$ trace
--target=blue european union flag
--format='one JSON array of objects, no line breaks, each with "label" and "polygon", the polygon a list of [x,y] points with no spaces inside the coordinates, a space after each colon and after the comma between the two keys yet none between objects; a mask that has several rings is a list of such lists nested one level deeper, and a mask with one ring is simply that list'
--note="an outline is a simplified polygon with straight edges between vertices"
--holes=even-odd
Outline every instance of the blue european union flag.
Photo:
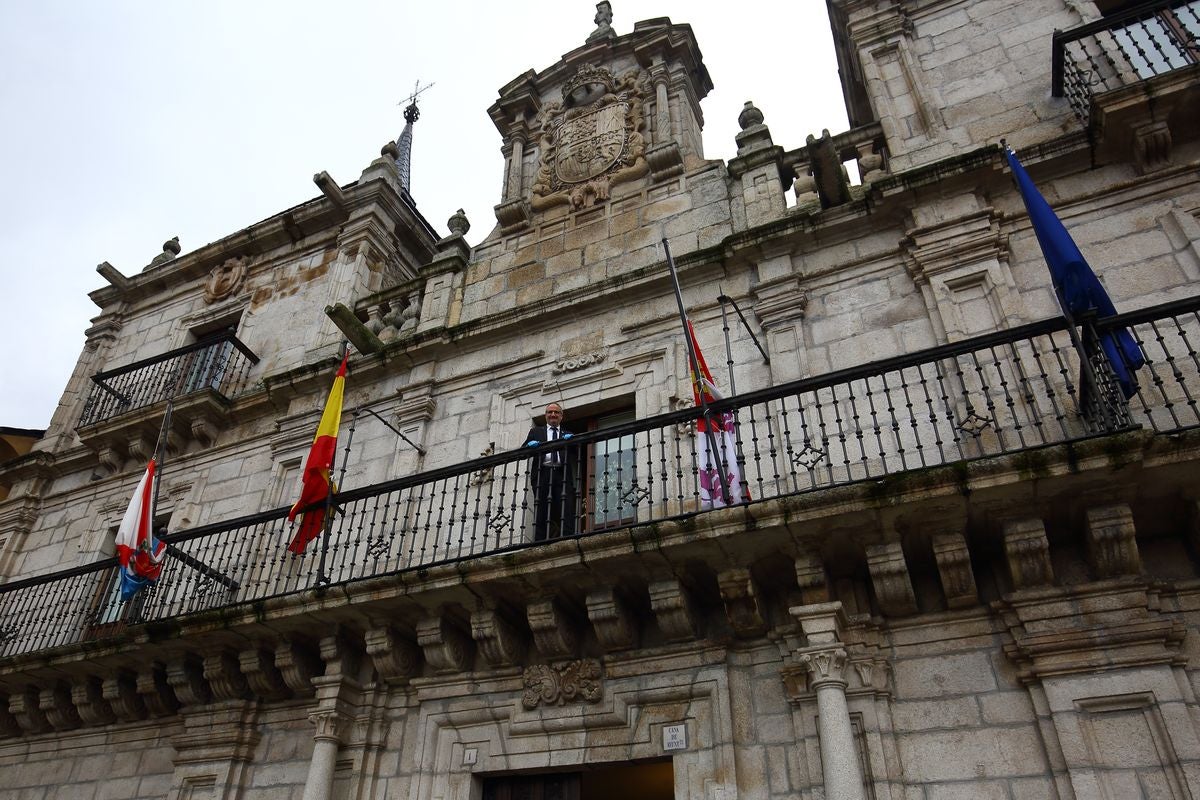
[{"label": "blue european union flag", "polygon": [[[1101,316],[1111,316],[1117,313],[1114,305],[1067,230],[1038,190],[1011,149],[1006,147],[1006,157],[1017,183],[1063,308],[1072,315],[1095,311]],[[1127,329],[1105,331],[1099,341],[1125,397],[1130,398],[1138,389],[1134,374],[1145,362],[1141,349]]]}]

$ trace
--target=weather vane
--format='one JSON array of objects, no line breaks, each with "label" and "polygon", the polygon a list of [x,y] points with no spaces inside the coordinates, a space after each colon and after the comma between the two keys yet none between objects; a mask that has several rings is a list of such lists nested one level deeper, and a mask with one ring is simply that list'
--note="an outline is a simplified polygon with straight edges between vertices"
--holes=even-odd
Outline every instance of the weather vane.
[{"label": "weather vane", "polygon": [[407,103],[404,113],[405,120],[409,123],[415,123],[419,117],[419,111],[416,102],[418,96],[434,86],[436,84],[432,83],[422,87],[418,79],[414,86],[414,90],[411,95],[398,103],[399,106]]}]

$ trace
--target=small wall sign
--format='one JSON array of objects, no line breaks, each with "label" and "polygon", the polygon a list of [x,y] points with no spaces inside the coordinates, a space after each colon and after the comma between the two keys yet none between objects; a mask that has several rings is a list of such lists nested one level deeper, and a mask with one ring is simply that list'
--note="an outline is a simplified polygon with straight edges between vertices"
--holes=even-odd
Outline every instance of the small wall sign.
[{"label": "small wall sign", "polygon": [[663,727],[663,749],[667,751],[687,749],[687,737],[686,724],[680,723],[681,724],[667,725]]}]

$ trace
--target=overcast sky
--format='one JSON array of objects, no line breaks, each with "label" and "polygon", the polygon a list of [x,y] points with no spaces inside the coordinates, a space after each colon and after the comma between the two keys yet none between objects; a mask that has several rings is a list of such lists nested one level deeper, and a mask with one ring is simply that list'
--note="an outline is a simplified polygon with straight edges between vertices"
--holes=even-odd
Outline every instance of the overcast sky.
[{"label": "overcast sky", "polygon": [[[45,428],[85,341],[83,333],[98,310],[86,294],[106,284],[94,267],[105,260],[127,275],[136,274],[177,234],[185,253],[318,195],[311,176],[325,169],[341,184],[350,183],[403,127],[401,103],[418,79],[436,85],[422,96],[414,140],[411,190],[421,213],[444,235],[448,216],[462,206],[473,224],[467,239],[475,245],[492,229],[502,178],[501,141],[486,112],[503,84],[530,68],[542,70],[579,45],[594,28],[595,2],[310,2],[306,0],[36,0],[0,0],[0,150],[8,183],[0,196],[0,247],[5,303],[0,319],[1,427]],[[715,87],[703,103],[705,156],[727,160],[735,154],[736,117],[746,99],[760,107],[777,144],[798,148],[810,133],[847,128],[825,6],[820,0],[654,1],[612,0],[616,33],[629,33],[637,20],[663,16],[692,25]]]}]

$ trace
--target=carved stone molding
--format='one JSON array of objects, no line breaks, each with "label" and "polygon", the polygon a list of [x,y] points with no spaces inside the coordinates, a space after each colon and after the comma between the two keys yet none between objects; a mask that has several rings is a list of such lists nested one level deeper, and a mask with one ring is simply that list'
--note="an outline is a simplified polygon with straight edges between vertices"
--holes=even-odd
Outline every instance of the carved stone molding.
[{"label": "carved stone molding", "polygon": [[312,679],[321,672],[322,664],[312,648],[300,642],[290,641],[282,641],[275,648],[275,665],[288,689],[298,696],[307,697],[314,695]]},{"label": "carved stone molding", "polygon": [[1099,578],[1141,573],[1140,556],[1136,542],[1136,532],[1132,512],[1128,505],[1120,504],[1090,508],[1086,511],[1088,552],[1090,564]]},{"label": "carved stone molding", "polygon": [[424,619],[418,623],[416,630],[418,644],[422,649],[425,660],[436,674],[445,674],[464,671],[470,666],[471,640],[443,614]]},{"label": "carved stone molding", "polygon": [[180,708],[180,701],[168,679],[166,668],[158,662],[151,662],[138,671],[136,679],[136,686],[138,694],[150,714],[156,717],[171,716]]},{"label": "carved stone molding", "polygon": [[627,601],[614,588],[601,588],[588,593],[586,600],[587,613],[601,647],[608,652],[614,652],[631,649],[637,645],[638,629],[636,619]]},{"label": "carved stone molding", "polygon": [[529,604],[526,610],[527,619],[537,648],[546,658],[566,658],[574,655],[578,644],[578,635],[574,621],[555,598],[544,600]]},{"label": "carved stone molding", "polygon": [[881,610],[885,616],[902,616],[916,613],[917,606],[907,565],[900,542],[866,547],[867,562],[875,592]]},{"label": "carved stone molding", "polygon": [[932,546],[942,587],[949,607],[953,609],[975,605],[979,601],[971,563],[970,554],[964,537],[960,533],[948,532],[932,536]]},{"label": "carved stone molding", "polygon": [[766,632],[767,624],[759,600],[759,593],[749,569],[742,568],[732,568],[719,573],[717,577],[719,590],[724,603],[727,617],[735,635],[741,638],[754,638]]},{"label": "carved stone molding", "polygon": [[508,618],[504,613],[495,609],[480,609],[471,614],[471,632],[480,652],[489,665],[496,667],[509,667],[518,665],[524,660],[527,650],[527,638]]},{"label": "carved stone molding", "polygon": [[109,724],[117,718],[108,700],[104,697],[102,682],[98,677],[86,676],[81,680],[71,686],[71,700],[83,724],[90,726]]},{"label": "carved stone molding", "polygon": [[525,669],[523,677],[525,688],[521,702],[525,708],[531,710],[541,705],[560,705],[577,700],[593,704],[599,702],[603,696],[602,670],[600,662],[594,659],[582,659],[554,665],[534,665]]},{"label": "carved stone molding", "polygon": [[184,706],[202,705],[208,703],[213,696],[204,678],[204,666],[200,658],[187,654],[168,664],[166,670],[166,679],[178,701]]},{"label": "carved stone molding", "polygon": [[497,221],[501,227],[501,233],[507,234],[525,227],[529,224],[531,217],[528,202],[523,199],[515,199],[495,206],[494,209]]},{"label": "carved stone molding", "polygon": [[64,683],[57,683],[41,690],[40,697],[40,706],[47,720],[56,731],[67,731],[80,727],[82,721],[72,700],[70,688]]},{"label": "carved stone molding", "polygon": [[656,616],[658,626],[667,642],[683,642],[695,640],[700,634],[700,619],[691,593],[679,580],[667,580],[652,583],[648,586],[651,606]]},{"label": "carved stone molding", "polygon": [[420,648],[414,642],[391,626],[381,626],[367,630],[365,636],[365,648],[380,677],[389,685],[404,685],[413,677],[417,675],[420,666],[421,654]]},{"label": "carved stone molding", "polygon": [[[1156,590],[1124,580],[1094,582],[1066,588],[1050,587],[1009,595],[994,604],[1013,640],[1002,647],[1006,655],[1020,670],[1020,678],[1026,683],[1052,676],[1097,673],[1158,665],[1182,665],[1189,660],[1182,645],[1187,631],[1184,622],[1162,612],[1162,602]],[[1080,608],[1090,609],[1089,614],[1080,616]]]},{"label": "carved stone molding", "polygon": [[291,693],[275,663],[273,651],[263,647],[254,647],[237,654],[241,671],[251,692],[260,699],[271,700],[288,697]]},{"label": "carved stone molding", "polygon": [[125,670],[118,670],[104,678],[102,691],[104,699],[108,702],[117,719],[123,722],[135,721],[145,719],[148,713],[144,700],[137,692],[137,679],[135,674]]},{"label": "carved stone molding", "polygon": [[670,141],[652,146],[646,152],[647,161],[650,169],[652,182],[656,183],[676,177],[683,173],[683,161],[678,142]]},{"label": "carved stone molding", "polygon": [[1003,535],[1005,554],[1007,559],[1014,589],[1021,589],[1050,584],[1053,580],[1053,571],[1049,556],[1049,547],[1044,525],[1041,519],[1029,518],[1005,522]]},{"label": "carved stone molding", "polygon": [[799,278],[788,278],[771,284],[761,284],[755,289],[754,296],[753,310],[764,329],[795,322],[804,318],[809,302],[809,291],[801,286]]}]

